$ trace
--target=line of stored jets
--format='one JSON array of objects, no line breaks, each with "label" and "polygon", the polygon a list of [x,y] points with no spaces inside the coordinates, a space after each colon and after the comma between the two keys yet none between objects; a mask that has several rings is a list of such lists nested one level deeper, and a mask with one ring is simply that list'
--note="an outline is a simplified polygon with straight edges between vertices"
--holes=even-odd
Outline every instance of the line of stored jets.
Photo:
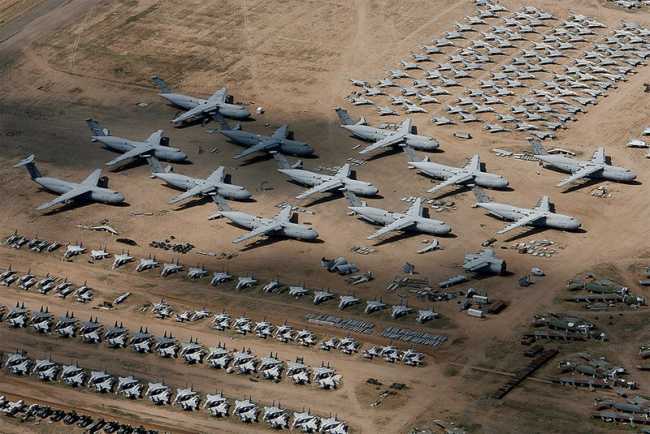
[{"label": "line of stored jets", "polygon": [[[234,103],[224,87],[205,100],[173,92],[163,80],[156,76],[151,79],[160,89],[160,96],[173,105],[185,110],[171,121],[176,126],[213,119],[222,125],[220,133],[245,149],[233,158],[238,159],[261,153],[271,154],[278,164],[278,170],[293,182],[309,188],[296,196],[299,201],[318,194],[346,195],[351,213],[381,228],[367,238],[374,239],[396,232],[413,232],[439,236],[449,234],[452,228],[445,222],[427,217],[420,197],[403,213],[369,206],[357,196],[374,197],[380,190],[371,183],[357,179],[349,164],[345,164],[332,175],[305,169],[301,161],[291,163],[284,155],[307,157],[315,152],[309,144],[294,139],[287,125],[280,126],[270,137],[243,131],[240,125],[230,127],[224,117],[239,120],[250,118],[250,113],[244,105]],[[170,164],[163,168],[160,161],[183,162],[189,158],[182,150],[171,146],[160,129],[143,141],[114,136],[95,119],[87,119],[92,141],[101,143],[105,148],[122,154],[105,163],[110,169],[138,160],[146,160],[151,169],[151,176],[182,192],[169,200],[170,205],[208,196],[216,203],[219,212],[210,217],[222,217],[250,232],[232,240],[237,243],[262,236],[281,236],[303,240],[315,240],[320,234],[309,225],[295,222],[293,207],[287,206],[271,218],[260,217],[231,209],[226,200],[247,201],[254,199],[245,187],[232,183],[224,166],[220,166],[204,179],[176,173]],[[419,158],[416,151],[437,151],[440,145],[434,138],[417,134],[410,119],[406,119],[396,129],[371,127],[363,118],[355,122],[344,109],[336,108],[342,126],[353,136],[372,143],[359,152],[363,154],[394,148],[403,149],[409,167],[428,177],[442,181],[427,191],[434,194],[449,188],[462,189],[473,187],[476,198],[476,206],[485,209],[490,215],[513,222],[496,233],[501,234],[523,226],[552,228],[573,231],[581,229],[581,222],[572,216],[555,213],[549,197],[545,196],[531,209],[492,201],[480,188],[502,190],[510,188],[506,177],[486,171],[478,153],[473,155],[466,164],[456,167],[430,161],[429,157]],[[60,196],[37,207],[42,210],[75,201],[91,201],[117,205],[125,201],[124,195],[108,188],[108,178],[101,176],[101,169],[96,169],[80,183],[40,175],[33,154],[15,165],[25,167],[34,182]],[[637,175],[629,169],[612,165],[601,146],[588,161],[555,154],[548,154],[538,142],[532,142],[533,152],[542,166],[570,174],[557,185],[562,188],[579,180],[605,180],[631,183]]]}]

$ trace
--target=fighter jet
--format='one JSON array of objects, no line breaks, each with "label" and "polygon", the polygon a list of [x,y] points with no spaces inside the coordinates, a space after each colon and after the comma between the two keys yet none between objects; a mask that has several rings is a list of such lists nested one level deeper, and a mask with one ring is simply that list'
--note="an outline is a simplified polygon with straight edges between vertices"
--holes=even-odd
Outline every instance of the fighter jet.
[{"label": "fighter jet", "polygon": [[235,331],[240,334],[245,335],[252,332],[253,328],[252,322],[250,318],[244,316],[240,316],[234,321],[232,326]]},{"label": "fighter jet", "polygon": [[160,267],[160,263],[154,258],[149,257],[147,258],[141,258],[139,263],[136,268],[136,272],[141,272],[147,270]]},{"label": "fighter jet", "polygon": [[513,223],[498,231],[497,234],[502,234],[516,228],[526,226],[555,228],[562,230],[573,231],[578,230],[581,226],[580,221],[576,218],[571,216],[555,213],[548,196],[543,196],[534,208],[523,208],[491,201],[484,192],[476,187],[474,190],[477,202],[476,206],[485,209],[491,214],[499,218],[506,220],[513,221]]},{"label": "fighter jet", "polygon": [[109,204],[118,204],[124,202],[125,199],[123,194],[106,188],[107,184],[106,178],[101,177],[101,169],[96,169],[86,178],[80,183],[71,182],[56,178],[42,176],[34,161],[34,155],[32,154],[18,163],[13,167],[18,167],[25,166],[32,180],[48,191],[60,194],[57,198],[38,206],[36,210],[42,210],[50,208],[56,205],[63,204],[78,200],[86,200]]},{"label": "fighter jet", "polygon": [[87,384],[87,387],[93,389],[99,393],[109,393],[112,391],[115,380],[111,375],[103,371],[91,371],[90,377]]},{"label": "fighter jet", "polygon": [[409,160],[408,165],[427,175],[437,178],[441,178],[445,181],[427,191],[433,193],[452,185],[463,186],[469,184],[492,188],[506,188],[508,185],[508,181],[504,176],[484,172],[482,169],[479,154],[474,154],[468,164],[461,168],[454,167],[432,162],[426,157],[420,161],[416,161],[417,156],[413,150],[407,149],[406,152]]},{"label": "fighter jet", "polygon": [[219,343],[217,347],[210,348],[206,360],[210,366],[216,369],[226,369],[230,363],[232,359],[230,352],[227,350],[223,344]]},{"label": "fighter jet", "polygon": [[58,321],[54,326],[54,330],[59,336],[64,337],[72,337],[76,336],[78,322],[73,313],[68,313],[66,310],[66,314],[60,317]]},{"label": "fighter jet", "polygon": [[67,385],[73,387],[81,387],[85,381],[86,374],[84,370],[75,364],[76,365],[66,365],[62,366],[61,373],[61,380]]},{"label": "fighter jet", "polygon": [[128,338],[128,329],[124,327],[122,323],[118,324],[116,320],[114,326],[107,329],[104,336],[106,342],[109,348],[123,348],[127,346]]},{"label": "fighter jet", "polygon": [[219,331],[223,331],[231,327],[231,318],[229,314],[223,312],[223,313],[215,315],[212,322],[212,328],[213,328]]},{"label": "fighter jet", "polygon": [[199,408],[200,400],[200,395],[195,391],[190,388],[185,389],[177,388],[176,395],[171,405],[177,404],[185,411],[193,411]]},{"label": "fighter jet", "polygon": [[194,342],[190,336],[189,342],[182,343],[179,355],[189,364],[199,364],[203,362],[203,359],[206,353],[205,349],[202,345],[198,343],[198,339],[194,340]]},{"label": "fighter jet", "polygon": [[278,359],[277,352],[274,356],[272,352],[271,355],[267,357],[263,357],[260,362],[257,368],[258,372],[261,372],[263,377],[266,379],[274,381],[279,381],[281,377],[282,372],[284,365],[282,361]]},{"label": "fighter jet", "polygon": [[101,334],[102,326],[99,322],[97,318],[93,319],[92,316],[89,320],[84,322],[81,326],[79,332],[81,336],[83,342],[93,344],[101,342]]},{"label": "fighter jet", "polygon": [[268,423],[271,428],[278,430],[280,430],[288,428],[289,422],[289,416],[286,410],[281,408],[278,406],[273,405],[273,406],[264,406],[263,420]]},{"label": "fighter jet", "polygon": [[151,333],[149,333],[147,328],[143,329],[141,326],[138,332],[133,335],[129,341],[129,344],[135,352],[140,353],[147,353],[151,352],[153,344],[153,337]]},{"label": "fighter jet", "polygon": [[381,149],[397,146],[401,147],[408,146],[418,150],[431,151],[438,149],[439,145],[438,141],[431,137],[415,134],[412,133],[412,120],[409,118],[402,122],[397,130],[383,129],[360,124],[346,124],[344,118],[339,114],[342,122],[341,126],[351,132],[353,136],[369,141],[375,142],[362,150],[361,149],[360,154],[364,154]]},{"label": "fighter jet", "polygon": [[258,414],[258,410],[257,405],[248,399],[244,400],[236,400],[234,408],[232,414],[238,416],[242,422],[247,423],[252,423],[257,421]]},{"label": "fighter jet", "polygon": [[311,156],[315,151],[309,144],[292,139],[289,134],[288,125],[283,125],[276,130],[271,136],[265,136],[250,132],[243,131],[240,129],[228,129],[220,130],[220,133],[236,144],[246,147],[246,149],[232,158],[239,159],[258,152],[277,152],[302,157]]},{"label": "fighter jet", "polygon": [[217,113],[223,116],[235,119],[246,119],[250,117],[250,112],[245,106],[238,104],[233,104],[232,97],[228,95],[227,90],[225,87],[218,90],[207,99],[203,99],[173,92],[166,82],[157,76],[152,76],[152,81],[160,90],[159,95],[173,105],[186,110],[171,121],[175,126],[179,126],[188,121],[199,118],[204,118],[213,114]]},{"label": "fighter jet", "polygon": [[388,306],[380,299],[378,300],[370,300],[366,301],[366,307],[364,310],[365,313],[368,314],[385,309]]},{"label": "fighter jet", "polygon": [[388,211],[379,208],[369,207],[354,198],[350,201],[357,204],[349,207],[352,211],[363,219],[375,224],[377,224],[385,226],[368,237],[368,239],[374,239],[395,231],[400,231],[419,232],[434,235],[445,235],[451,232],[451,227],[444,222],[423,216],[422,198],[417,198],[405,213],[393,212]]},{"label": "fighter jet", "polygon": [[348,428],[346,424],[338,420],[334,417],[330,417],[326,418],[320,418],[320,432],[327,434],[348,434]]},{"label": "fighter jet", "polygon": [[147,160],[150,165],[152,173],[152,177],[157,178],[162,180],[171,186],[186,191],[168,200],[170,204],[175,204],[197,196],[208,196],[217,195],[223,198],[237,200],[247,200],[252,197],[251,193],[247,191],[244,187],[228,183],[225,181],[227,177],[224,166],[220,166],[206,178],[196,178],[176,173],[170,170],[170,165],[167,169],[163,169],[155,157],[149,157]]},{"label": "fighter jet", "polygon": [[114,167],[122,163],[138,158],[144,158],[148,156],[153,156],[161,160],[179,162],[187,160],[187,155],[179,149],[168,145],[169,139],[163,136],[163,130],[159,130],[153,133],[144,141],[136,141],[116,136],[112,136],[109,130],[104,128],[95,120],[91,119],[85,120],[92,132],[91,141],[102,143],[104,147],[123,154],[106,163],[107,166]]},{"label": "fighter jet", "polygon": [[506,261],[497,257],[494,249],[486,248],[479,252],[466,253],[464,257],[463,269],[466,271],[479,274],[493,274],[500,275],[506,272]]},{"label": "fighter jet", "polygon": [[220,393],[215,394],[207,394],[203,407],[203,408],[207,408],[209,414],[214,417],[227,417],[229,410],[229,404],[226,398]]},{"label": "fighter jet", "polygon": [[140,399],[143,389],[143,384],[132,376],[126,377],[118,377],[118,383],[116,389],[116,394],[120,394],[124,395],[128,399]]},{"label": "fighter jet", "polygon": [[593,155],[591,160],[580,160],[562,155],[558,154],[551,155],[545,153],[536,155],[536,158],[541,161],[544,166],[548,166],[572,174],[560,182],[557,186],[561,187],[583,178],[607,180],[621,182],[631,182],[636,179],[636,175],[632,170],[625,168],[611,165],[608,161],[603,147],[599,147]]},{"label": "fighter jet", "polygon": [[31,324],[35,331],[39,333],[49,333],[52,327],[53,315],[49,311],[49,310],[46,306],[45,310],[42,305],[39,312],[33,312],[31,319]]},{"label": "fighter jet", "polygon": [[259,281],[252,276],[239,276],[237,282],[235,286],[235,289],[239,290],[254,287],[258,282]]},{"label": "fighter jet", "polygon": [[301,432],[306,433],[315,433],[319,431],[320,425],[320,420],[318,416],[311,415],[308,410],[307,412],[303,411],[304,412],[293,412],[293,421],[291,427],[292,430],[298,428]]},{"label": "fighter jet", "polygon": [[350,164],[345,164],[333,175],[329,175],[292,167],[283,155],[275,154],[274,157],[278,161],[279,167],[278,171],[283,174],[288,176],[291,180],[311,188],[296,196],[297,199],[303,199],[317,193],[333,192],[350,191],[361,196],[373,196],[378,193],[378,189],[370,183],[358,180],[351,177],[351,168]]},{"label": "fighter jet", "polygon": [[189,267],[188,271],[187,272],[187,278],[191,280],[195,280],[203,278],[208,276],[208,271],[204,266],[200,266],[198,267]]},{"label": "fighter jet", "polygon": [[183,271],[184,267],[180,264],[179,265],[178,260],[176,262],[168,263],[164,263],[161,272],[161,277],[166,277],[180,272]]},{"label": "fighter jet", "polygon": [[213,272],[213,275],[210,284],[213,286],[217,286],[222,283],[232,280],[233,276],[230,273],[226,272]]},{"label": "fighter jet", "polygon": [[112,265],[112,269],[115,269],[120,267],[121,266],[134,260],[134,259],[128,252],[126,253],[123,252],[119,254],[114,256],[114,260]]},{"label": "fighter jet", "polygon": [[9,370],[10,373],[14,375],[28,375],[31,369],[33,364],[32,360],[27,357],[25,352],[16,352],[14,353],[8,353],[7,356],[4,367]]},{"label": "fighter jet", "polygon": [[172,334],[168,335],[166,331],[165,331],[163,336],[157,337],[155,341],[155,348],[161,358],[176,358],[179,348],[178,341],[174,338]]},{"label": "fighter jet", "polygon": [[17,302],[15,307],[7,314],[6,319],[10,327],[15,328],[23,328],[27,326],[29,319],[29,310],[25,307],[24,303],[20,304]]},{"label": "fighter jet", "polygon": [[171,388],[163,383],[152,383],[148,383],[148,388],[145,395],[156,405],[169,405],[171,398]]},{"label": "fighter jet", "polygon": [[311,227],[304,224],[299,224],[291,222],[291,217],[294,209],[290,206],[286,206],[275,216],[271,218],[266,218],[258,217],[239,211],[221,211],[220,214],[235,224],[244,228],[251,230],[248,234],[235,238],[232,243],[237,243],[264,235],[266,236],[277,235],[297,239],[309,241],[315,240],[318,236],[318,232]]}]

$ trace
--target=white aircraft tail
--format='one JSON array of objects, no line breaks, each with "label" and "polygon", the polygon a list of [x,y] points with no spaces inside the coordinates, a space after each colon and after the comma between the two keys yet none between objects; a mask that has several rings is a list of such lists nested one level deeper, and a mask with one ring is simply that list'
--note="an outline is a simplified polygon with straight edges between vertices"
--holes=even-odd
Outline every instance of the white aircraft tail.
[{"label": "white aircraft tail", "polygon": [[173,168],[171,165],[167,165],[164,169],[158,159],[154,156],[147,156],[146,159],[152,173],[169,173],[173,172]]},{"label": "white aircraft tail", "polygon": [[410,134],[412,130],[412,119],[408,118],[402,122],[398,130],[399,134],[405,135]]},{"label": "white aircraft tail", "polygon": [[546,212],[550,212],[551,211],[551,207],[550,200],[549,196],[543,196],[537,203],[535,208],[542,211]]},{"label": "white aircraft tail", "polygon": [[272,134],[272,138],[277,139],[285,139],[288,135],[288,125],[285,124],[280,127]]},{"label": "white aircraft tail", "polygon": [[350,176],[351,171],[351,167],[349,163],[346,163],[338,170],[335,176],[338,178],[346,178]]},{"label": "white aircraft tail", "polygon": [[96,120],[91,118],[89,118],[85,120],[87,124],[90,129],[93,136],[102,137],[107,136],[111,136],[111,133],[109,129],[102,127],[100,123]]},{"label": "white aircraft tail", "polygon": [[32,179],[40,178],[42,176],[35,163],[35,157],[33,153],[13,166],[16,167],[20,167],[25,166]]},{"label": "white aircraft tail", "polygon": [[412,147],[408,146],[404,146],[403,148],[405,153],[407,157],[408,162],[428,162],[430,157],[426,156],[423,159],[418,161],[418,157],[415,151]]},{"label": "white aircraft tail", "polygon": [[606,158],[605,151],[603,147],[599,147],[594,153],[592,157],[592,162],[599,165],[606,164]]},{"label": "white aircraft tail", "polygon": [[478,187],[475,187],[471,190],[474,194],[476,201],[476,203],[486,203],[491,202],[491,199],[484,190]]},{"label": "white aircraft tail", "polygon": [[481,163],[479,154],[474,154],[476,155],[473,155],[468,163],[465,167],[470,171],[475,172],[479,172],[481,168]]},{"label": "white aircraft tail", "polygon": [[407,211],[407,215],[411,216],[412,217],[420,217],[422,214],[422,198],[418,197],[409,208]]},{"label": "white aircraft tail", "polygon": [[172,93],[172,90],[168,85],[163,79],[156,75],[155,75],[151,77],[152,82],[159,88],[160,92],[161,93],[165,94],[170,93]]},{"label": "white aircraft tail", "polygon": [[277,215],[277,219],[282,222],[289,222],[290,219],[293,213],[293,207],[290,205],[286,205]]}]

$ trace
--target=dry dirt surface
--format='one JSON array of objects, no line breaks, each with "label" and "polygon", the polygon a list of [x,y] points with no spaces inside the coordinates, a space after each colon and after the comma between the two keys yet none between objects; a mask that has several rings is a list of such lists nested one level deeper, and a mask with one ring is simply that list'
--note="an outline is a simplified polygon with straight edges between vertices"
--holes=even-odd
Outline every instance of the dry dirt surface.
[{"label": "dry dirt surface", "polygon": [[[90,248],[104,246],[114,254],[125,248],[109,234],[82,230],[77,226],[107,219],[121,234],[139,243],[128,250],[137,258],[155,254],[162,261],[178,259],[187,266],[202,264],[211,270],[254,275],[264,282],[276,277],[283,281],[396,304],[404,294],[412,307],[431,307],[411,294],[386,293],[385,287],[407,261],[434,284],[460,272],[464,253],[477,250],[505,224],[472,207],[475,198],[467,191],[445,197],[455,202],[454,210],[431,214],[451,224],[454,236],[440,238],[443,250],[417,255],[426,236],[395,237],[377,244],[365,239],[375,228],[349,215],[345,199],[319,198],[298,203],[294,198],[303,188],[287,182],[272,159],[232,160],[241,148],[208,131],[214,124],[173,128],[169,121],[177,111],[162,101],[148,79],[158,73],[177,91],[205,97],[224,85],[237,100],[266,110],[242,128],[265,135],[288,122],[296,138],[313,144],[319,157],[304,160],[307,168],[340,166],[348,157],[359,158],[354,146],[360,143],[340,128],[333,107],[342,106],[373,124],[383,122],[372,110],[355,108],[343,99],[351,90],[350,79],[380,79],[418,47],[440,36],[476,9],[470,0],[230,1],[76,0],[0,1],[0,194],[0,234],[18,232],[64,242],[81,241]],[[613,273],[636,293],[647,295],[637,284],[641,267],[648,264],[649,162],[624,144],[648,126],[649,107],[643,84],[650,81],[650,68],[644,65],[559,134],[553,144],[589,156],[597,146],[604,146],[616,164],[634,169],[639,177],[636,185],[609,184],[612,198],[593,198],[590,186],[566,192],[555,187],[562,175],[538,168],[536,163],[496,157],[491,148],[522,149],[528,145],[522,135],[488,135],[479,125],[442,128],[431,125],[431,113],[412,116],[419,132],[438,138],[444,151],[430,155],[434,161],[457,165],[478,151],[490,171],[508,176],[514,191],[489,193],[496,199],[528,207],[549,193],[559,212],[579,216],[586,230],[582,233],[526,232],[498,237],[495,246],[513,273],[471,282],[457,288],[476,287],[510,304],[501,314],[480,320],[459,312],[455,301],[435,304],[443,319],[421,326],[412,317],[395,321],[384,312],[368,319],[361,306],[341,313],[332,302],[317,306],[282,295],[266,296],[255,290],[235,292],[230,284],[218,289],[177,277],[161,280],[156,272],[134,273],[134,264],[112,271],[109,263],[88,264],[87,256],[61,262],[61,252],[42,254],[0,246],[0,267],[60,276],[95,287],[95,304],[129,290],[133,294],[126,304],[110,311],[13,288],[0,289],[0,303],[9,306],[23,300],[32,310],[46,304],[57,316],[71,309],[79,319],[98,314],[105,325],[120,320],[132,330],[142,325],[157,335],[169,330],[183,342],[192,336],[208,347],[224,341],[229,348],[249,347],[260,357],[274,351],[285,361],[301,356],[313,367],[327,360],[344,376],[342,386],[335,391],[266,382],[173,361],[38,335],[29,330],[11,330],[0,322],[0,351],[26,350],[32,357],[50,356],[60,361],[79,360],[80,365],[183,387],[192,385],[203,393],[221,390],[230,398],[249,397],[262,405],[275,401],[294,411],[308,408],[321,415],[336,415],[356,433],[405,433],[414,428],[435,429],[436,418],[478,433],[586,433],[629,432],[628,427],[602,424],[590,419],[594,394],[529,379],[500,402],[489,396],[527,361],[518,340],[536,312],[571,311],[596,321],[611,336],[608,344],[560,344],[561,354],[588,351],[604,355],[629,369],[644,393],[649,394],[648,373],[635,370],[638,347],[649,336],[647,306],[633,312],[588,314],[578,306],[560,302],[566,281],[580,272],[597,269]],[[160,128],[190,157],[192,164],[176,166],[177,172],[204,177],[223,164],[235,183],[248,187],[256,201],[229,204],[240,210],[263,216],[277,214],[279,202],[290,201],[311,211],[297,216],[317,229],[323,242],[309,243],[290,240],[234,245],[230,241],[244,232],[221,219],[207,220],[216,210],[208,200],[177,208],[166,203],[177,192],[150,178],[145,164],[108,173],[111,188],[125,193],[127,207],[92,204],[41,213],[34,207],[54,197],[31,183],[23,170],[12,165],[31,152],[45,174],[78,181],[116,155],[89,140],[87,117],[96,118],[116,135],[138,139]],[[426,365],[417,369],[323,351],[211,331],[206,321],[190,325],[158,320],[137,307],[164,297],[179,310],[204,308],[313,329],[319,336],[344,335],[343,331],[307,323],[304,314],[325,312],[375,322],[374,335],[354,335],[365,344],[389,344],[378,333],[385,325],[407,327],[450,337],[441,348],[415,347],[426,354]],[[49,404],[169,432],[257,432],[267,430],[264,422],[246,426],[233,418],[212,419],[203,411],[193,413],[38,382],[35,378],[12,377],[0,372],[0,394]],[[408,170],[402,152],[372,158],[357,168],[358,178],[378,184],[382,198],[368,201],[373,205],[400,211],[408,206],[402,197],[423,195],[431,181]],[[606,36],[624,20],[650,26],[648,11],[629,13],[597,0],[504,2],[512,12],[530,4],[565,20],[570,14],[586,14],[609,26],[601,34]],[[319,267],[320,259],[342,255],[375,275],[373,282],[353,287]],[[564,247],[550,259],[522,255],[510,247],[516,242],[546,238]],[[33,425],[0,418],[0,432],[70,432],[62,425]],[[170,237],[195,244],[193,252],[180,256],[147,247],[150,241]],[[548,275],[531,287],[519,288],[516,280],[534,266],[541,266]],[[370,405],[394,381],[408,386],[374,407]],[[364,256],[349,251],[355,245],[373,246],[377,252]],[[534,377],[540,381],[556,372],[557,359]],[[196,255],[196,251],[235,253],[231,259]],[[470,131],[474,139],[465,142],[452,136],[455,130]],[[377,378],[384,386],[367,385],[367,378]]]}]

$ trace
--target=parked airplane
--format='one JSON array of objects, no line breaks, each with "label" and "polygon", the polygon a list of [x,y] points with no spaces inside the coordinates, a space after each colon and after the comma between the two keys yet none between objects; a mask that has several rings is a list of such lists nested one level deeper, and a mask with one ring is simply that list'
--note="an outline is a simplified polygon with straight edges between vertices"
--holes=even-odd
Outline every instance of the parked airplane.
[{"label": "parked airplane", "polygon": [[169,139],[163,136],[163,130],[159,130],[153,133],[143,142],[110,135],[112,134],[108,129],[104,128],[95,120],[88,118],[86,122],[92,133],[91,140],[94,142],[99,142],[109,149],[123,154],[106,163],[107,166],[112,167],[131,160],[148,156],[154,156],[159,159],[167,161],[178,162],[187,160],[187,155],[179,149],[174,147],[168,146]]},{"label": "parked airplane", "polygon": [[294,209],[290,206],[286,206],[275,216],[269,219],[255,216],[239,211],[221,211],[220,215],[228,219],[237,225],[251,230],[248,234],[239,237],[233,240],[233,243],[238,243],[253,238],[264,235],[268,236],[273,235],[277,235],[304,240],[315,240],[318,236],[318,232],[311,227],[303,224],[294,223],[290,221]]},{"label": "parked airplane", "polygon": [[436,186],[427,191],[433,193],[452,185],[462,186],[467,185],[478,185],[483,187],[496,188],[506,188],[508,185],[508,180],[503,176],[485,172],[482,169],[479,154],[473,155],[469,163],[462,167],[454,167],[432,162],[426,157],[422,160],[416,161],[417,157],[414,151],[407,147],[405,151],[409,160],[408,165],[417,169],[421,172],[432,177],[445,180]]},{"label": "parked airplane", "polygon": [[247,148],[232,158],[239,159],[258,152],[277,152],[297,156],[310,156],[314,153],[314,149],[308,144],[290,138],[288,125],[282,125],[270,136],[265,136],[250,132],[243,131],[240,129],[222,129],[219,132],[235,143]]},{"label": "parked airplane", "polygon": [[153,76],[152,81],[159,87],[160,91],[159,96],[167,100],[173,105],[186,110],[171,121],[176,126],[195,119],[205,118],[215,113],[234,119],[246,119],[250,117],[250,112],[245,106],[232,103],[232,97],[229,96],[225,87],[218,90],[207,99],[203,99],[173,92],[164,80],[157,76]]},{"label": "parked airplane", "polygon": [[34,155],[32,154],[15,165],[14,167],[18,167],[25,166],[32,180],[47,190],[61,195],[56,198],[37,207],[38,210],[43,210],[59,204],[63,204],[75,200],[88,200],[110,204],[116,204],[124,202],[125,199],[122,193],[111,190],[107,188],[107,179],[101,177],[101,169],[96,169],[85,179],[80,183],[76,183],[55,178],[42,176],[34,161]]},{"label": "parked airplane", "polygon": [[474,190],[477,202],[476,205],[481,208],[485,209],[491,214],[502,219],[514,222],[498,231],[497,234],[502,234],[516,228],[524,226],[545,227],[573,231],[580,229],[581,225],[580,221],[576,218],[571,216],[555,213],[548,196],[543,196],[534,208],[523,208],[491,201],[477,186]]}]

